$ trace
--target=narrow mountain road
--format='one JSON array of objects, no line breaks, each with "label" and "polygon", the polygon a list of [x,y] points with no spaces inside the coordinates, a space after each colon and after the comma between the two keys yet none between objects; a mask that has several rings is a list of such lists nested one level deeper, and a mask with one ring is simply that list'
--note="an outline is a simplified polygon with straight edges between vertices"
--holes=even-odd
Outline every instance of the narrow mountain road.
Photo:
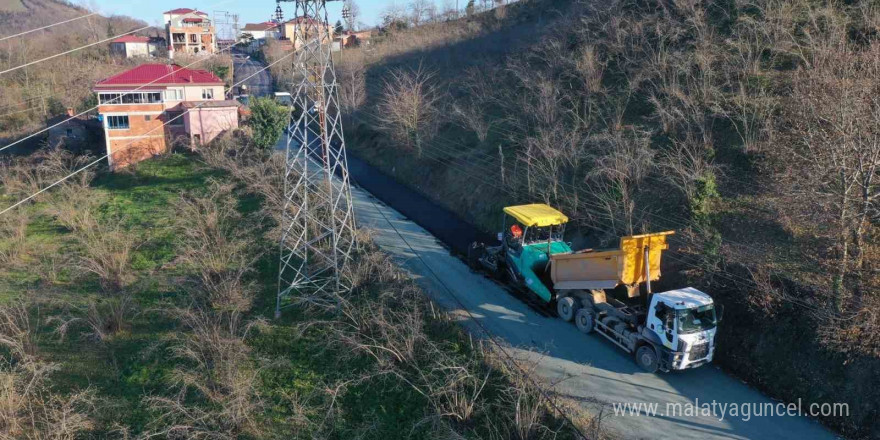
[{"label": "narrow mountain road", "polygon": [[[483,328],[511,347],[506,350],[515,357],[535,362],[537,378],[547,384],[555,384],[553,391],[582,405],[588,412],[595,413],[598,402],[605,406],[602,424],[615,435],[627,439],[835,439],[835,435],[817,422],[801,415],[771,414],[767,407],[788,409],[787,405],[773,400],[711,365],[683,372],[651,374],[639,369],[630,356],[600,336],[582,334],[572,325],[531,307],[495,282],[471,270],[432,234],[391,207],[385,205],[364,188],[370,188],[376,195],[419,218],[454,223],[453,215],[354,157],[349,157],[349,167],[353,181],[352,194],[357,226],[372,230],[374,242],[403,266],[437,303],[461,319],[462,324],[477,337],[484,337]],[[615,414],[614,405],[638,405],[625,413]],[[284,151],[287,137],[278,142],[277,149]],[[806,404],[800,410],[805,415],[809,409]],[[437,231],[448,239],[448,231]],[[453,232],[463,229],[450,225]]]},{"label": "narrow mountain road", "polygon": [[[468,323],[471,314],[491,333],[509,343],[515,356],[533,360],[539,364],[536,372],[547,383],[556,383],[555,392],[586,405],[588,410],[597,408],[592,399],[608,404],[658,404],[656,415],[648,416],[648,405],[628,415],[615,415],[611,406],[604,411],[604,425],[623,438],[718,439],[834,439],[834,435],[820,424],[805,417],[791,416],[757,416],[757,405],[778,405],[774,401],[712,366],[677,373],[649,374],[639,369],[629,355],[598,336],[581,334],[573,325],[551,316],[543,316],[494,282],[472,271],[429,233],[391,208],[378,201],[362,188],[353,187],[353,197],[358,227],[373,229],[375,242],[413,274],[434,300]],[[721,420],[721,405],[750,406],[748,417],[728,415]],[[714,401],[716,415],[685,413],[688,404],[713,405]],[[677,408],[676,403],[681,405],[680,413],[670,414],[666,408]],[[482,336],[478,326],[469,325],[475,336]]]},{"label": "narrow mountain road", "polygon": [[253,97],[262,97],[272,95],[274,91],[274,85],[268,69],[261,71],[265,66],[265,64],[252,58],[246,54],[237,51],[233,52],[234,74],[234,83],[238,84],[242,80],[247,87],[247,94]]}]

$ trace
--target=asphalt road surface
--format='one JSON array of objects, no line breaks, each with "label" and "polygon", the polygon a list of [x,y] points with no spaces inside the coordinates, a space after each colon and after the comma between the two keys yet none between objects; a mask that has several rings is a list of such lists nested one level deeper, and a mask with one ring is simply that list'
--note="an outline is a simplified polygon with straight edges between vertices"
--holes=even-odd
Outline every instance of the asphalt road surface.
[{"label": "asphalt road surface", "polygon": [[265,64],[255,60],[247,55],[239,52],[233,52],[234,72],[234,83],[237,84],[244,79],[243,84],[247,86],[247,94],[253,97],[261,97],[273,94],[274,88],[271,76],[268,69],[261,72],[257,73],[261,69],[265,67]]},{"label": "asphalt road surface", "polygon": [[[837,437],[817,422],[800,415],[769,415],[766,406],[778,408],[780,404],[711,365],[681,372],[650,374],[639,369],[629,355],[598,335],[583,335],[572,325],[531,307],[488,278],[471,270],[431,233],[378,200],[360,186],[352,187],[355,214],[359,227],[373,230],[375,243],[396,259],[419,283],[437,303],[449,310],[477,337],[483,337],[480,327],[473,322],[471,315],[486,329],[509,346],[508,351],[517,357],[537,362],[536,374],[545,384],[555,384],[554,391],[582,404],[588,411],[596,413],[598,401],[605,406],[603,424],[614,435],[629,439],[832,439]],[[625,414],[614,414],[614,404],[643,405]],[[428,202],[408,200],[406,205],[423,205],[418,209],[431,209]],[[387,192],[396,190],[387,186],[377,190]],[[278,148],[283,150],[286,141],[282,138]],[[367,166],[352,158],[358,168]],[[655,414],[649,414],[653,404],[657,405]],[[737,416],[731,414],[734,405],[737,409]]]}]

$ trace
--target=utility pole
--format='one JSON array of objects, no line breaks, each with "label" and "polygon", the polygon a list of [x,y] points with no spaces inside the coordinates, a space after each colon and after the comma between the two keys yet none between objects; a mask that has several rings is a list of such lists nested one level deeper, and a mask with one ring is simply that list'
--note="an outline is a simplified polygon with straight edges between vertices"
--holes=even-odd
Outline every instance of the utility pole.
[{"label": "utility pole", "polygon": [[354,32],[354,27],[352,11],[351,0],[345,0],[345,2],[342,11],[342,18],[347,22],[349,32]]},{"label": "utility pole", "polygon": [[222,11],[214,10],[214,22],[216,37],[218,39],[231,40],[233,45],[237,43],[240,35],[239,30],[239,15],[228,11]]},{"label": "utility pole", "polygon": [[295,2],[293,44],[298,54],[294,57],[292,91],[293,108],[287,134],[285,186],[285,205],[282,215],[282,235],[280,243],[279,283],[275,317],[280,316],[281,308],[294,296],[313,298],[332,306],[340,294],[350,288],[343,279],[342,274],[354,248],[355,230],[350,183],[338,97],[338,88],[331,53],[330,25],[327,17],[326,2],[331,0],[278,0],[278,11],[282,1]]}]

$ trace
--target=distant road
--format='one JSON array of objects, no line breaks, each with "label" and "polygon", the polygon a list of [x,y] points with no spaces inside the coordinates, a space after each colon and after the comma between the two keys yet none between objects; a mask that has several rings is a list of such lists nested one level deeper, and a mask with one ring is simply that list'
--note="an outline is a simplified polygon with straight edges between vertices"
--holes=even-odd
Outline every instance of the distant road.
[{"label": "distant road", "polygon": [[257,72],[264,68],[265,64],[253,59],[246,54],[239,52],[233,52],[234,70],[234,83],[237,84],[246,78],[243,84],[247,86],[248,91],[247,94],[253,97],[260,97],[272,95],[274,92],[274,88],[272,79],[268,69],[258,73]]}]

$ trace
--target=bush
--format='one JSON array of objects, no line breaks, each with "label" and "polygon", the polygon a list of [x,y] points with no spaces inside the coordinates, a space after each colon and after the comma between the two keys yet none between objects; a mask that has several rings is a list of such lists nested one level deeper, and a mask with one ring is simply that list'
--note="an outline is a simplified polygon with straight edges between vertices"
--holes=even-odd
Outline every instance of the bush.
[{"label": "bush", "polygon": [[251,114],[250,124],[253,129],[253,141],[256,146],[263,149],[270,149],[274,147],[282,136],[289,121],[290,115],[287,108],[280,105],[270,98],[255,98],[251,106]]}]

